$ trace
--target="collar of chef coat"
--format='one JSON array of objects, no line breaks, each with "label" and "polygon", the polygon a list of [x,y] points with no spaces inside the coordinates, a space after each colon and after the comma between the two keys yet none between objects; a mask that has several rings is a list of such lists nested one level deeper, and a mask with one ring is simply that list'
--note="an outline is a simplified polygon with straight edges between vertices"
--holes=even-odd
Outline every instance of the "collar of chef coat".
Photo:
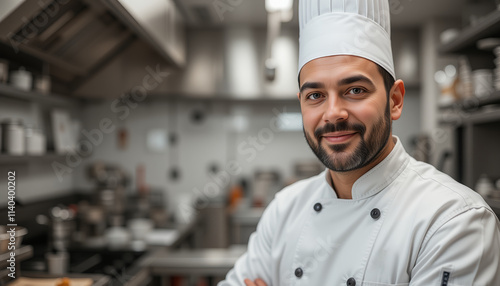
[{"label": "collar of chef coat", "polygon": [[[352,199],[355,200],[364,199],[374,195],[381,191],[396,179],[401,173],[410,160],[410,156],[406,152],[398,137],[393,135],[393,139],[396,143],[393,149],[387,157],[382,161],[360,177],[353,185],[352,190]],[[330,183],[330,176],[327,168],[324,175],[324,182],[330,194],[333,194],[333,197],[338,198]]]}]

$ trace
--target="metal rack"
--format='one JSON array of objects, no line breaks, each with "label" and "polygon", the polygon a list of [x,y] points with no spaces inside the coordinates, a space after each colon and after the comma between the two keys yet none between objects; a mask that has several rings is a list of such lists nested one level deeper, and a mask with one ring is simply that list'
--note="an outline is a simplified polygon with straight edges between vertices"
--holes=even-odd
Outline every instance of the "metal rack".
[{"label": "metal rack", "polygon": [[[459,181],[472,188],[479,177],[483,173],[494,179],[500,178],[500,152],[498,148],[500,140],[500,91],[496,91],[487,96],[471,98],[460,101],[448,107],[440,107],[441,114],[440,124],[451,124],[454,129],[457,154],[457,172]],[[500,32],[500,10],[495,10],[481,19],[476,25],[464,28],[459,36],[450,42],[440,46],[437,51],[444,54],[448,53],[467,55],[472,66],[476,65],[481,68],[494,66],[493,61],[493,53],[479,50],[476,46],[476,42],[481,39],[498,36]]]}]

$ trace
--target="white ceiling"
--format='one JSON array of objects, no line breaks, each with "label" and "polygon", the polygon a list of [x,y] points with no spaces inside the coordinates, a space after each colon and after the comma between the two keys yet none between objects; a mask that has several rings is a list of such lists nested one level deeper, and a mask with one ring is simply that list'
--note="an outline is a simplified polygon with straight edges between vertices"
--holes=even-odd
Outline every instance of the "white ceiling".
[{"label": "white ceiling", "polygon": [[[193,7],[203,7],[207,13],[209,13],[212,19],[212,25],[220,25],[224,26],[233,25],[265,25],[266,21],[265,0],[175,0],[180,9],[188,16],[188,22],[190,26],[206,26],[208,23],[201,23],[193,12]],[[431,18],[442,17],[460,19],[464,10],[466,0],[389,0],[392,12],[391,19],[393,27],[414,27],[419,26],[425,21]],[[297,4],[298,0],[294,0],[294,19],[289,25],[297,25]]]}]

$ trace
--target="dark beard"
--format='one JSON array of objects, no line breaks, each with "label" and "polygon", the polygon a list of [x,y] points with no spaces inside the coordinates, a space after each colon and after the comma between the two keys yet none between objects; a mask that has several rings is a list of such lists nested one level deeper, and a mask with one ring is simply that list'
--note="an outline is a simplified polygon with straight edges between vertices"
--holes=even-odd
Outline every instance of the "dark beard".
[{"label": "dark beard", "polygon": [[[304,130],[305,137],[311,149],[322,163],[330,170],[338,172],[345,172],[355,170],[363,167],[374,161],[379,155],[389,139],[391,127],[389,104],[387,104],[385,113],[375,124],[369,137],[365,139],[366,126],[362,124],[351,124],[345,121],[334,124],[329,123],[324,126],[319,128],[314,131],[314,136],[317,140],[312,140],[311,136]],[[338,131],[351,131],[358,132],[353,136],[360,136],[360,142],[350,157],[345,157],[348,155],[341,154],[348,146],[348,144],[337,144],[327,146],[336,154],[329,155],[323,146],[321,146],[322,134]]]}]

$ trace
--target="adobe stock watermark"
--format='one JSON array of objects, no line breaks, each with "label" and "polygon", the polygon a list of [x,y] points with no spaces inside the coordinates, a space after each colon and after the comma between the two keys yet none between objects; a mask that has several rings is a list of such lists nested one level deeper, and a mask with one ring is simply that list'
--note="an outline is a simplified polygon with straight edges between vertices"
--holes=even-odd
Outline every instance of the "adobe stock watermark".
[{"label": "adobe stock watermark", "polygon": [[24,24],[24,25],[17,33],[11,32],[7,34],[10,44],[16,53],[19,51],[19,44],[27,44],[30,40],[34,38],[39,34],[41,30],[45,29],[49,23],[51,19],[55,17],[59,12],[62,6],[63,6],[70,2],[70,0],[66,0],[44,1],[41,0],[36,2],[43,10],[35,17],[31,20],[25,17],[20,18]]},{"label": "adobe stock watermark", "polygon": [[[97,128],[90,130],[83,129],[81,132],[84,138],[78,142],[74,152],[67,152],[65,158],[65,163],[61,163],[57,161],[53,161],[51,165],[54,172],[59,181],[62,182],[65,175],[72,173],[74,168],[78,167],[82,163],[83,159],[91,155],[93,150],[102,143],[106,134],[110,134],[116,130],[116,125],[110,117],[105,117],[100,120]],[[127,93],[122,95],[111,103],[110,110],[119,120],[123,120],[130,115],[131,109],[135,109],[139,103],[145,100],[149,92],[153,90],[168,77],[169,72],[162,71],[158,63],[154,69],[149,66],[145,67],[146,73],[142,80],[142,84],[134,87]]]},{"label": "adobe stock watermark", "polygon": [[212,6],[221,21],[225,20],[224,19],[224,14],[227,12],[232,12],[244,2],[244,0],[215,0],[212,2]]},{"label": "adobe stock watermark", "polygon": [[[238,143],[236,150],[238,155],[243,157],[245,163],[247,164],[252,162],[258,157],[258,153],[262,151],[273,142],[277,133],[282,132],[280,126],[288,124],[294,124],[298,123],[287,117],[280,116],[287,113],[286,107],[283,107],[281,111],[276,108],[271,109],[274,115],[270,120],[268,126],[261,128],[254,136],[249,136],[244,140]],[[233,160],[226,163],[224,170],[212,176],[211,180],[205,183],[203,188],[193,187],[192,192],[196,201],[196,208],[201,209],[207,207],[211,200],[223,194],[224,190],[228,188],[232,178],[241,174],[244,166],[239,162]],[[185,202],[179,206],[181,215],[183,221],[189,221],[196,213],[192,206],[191,202],[187,203]]]},{"label": "adobe stock watermark", "polygon": [[[393,14],[397,15],[403,12],[404,8],[404,6],[401,0],[389,0],[389,5],[391,14]],[[414,1],[412,0],[406,0],[404,1],[410,2]]]}]

